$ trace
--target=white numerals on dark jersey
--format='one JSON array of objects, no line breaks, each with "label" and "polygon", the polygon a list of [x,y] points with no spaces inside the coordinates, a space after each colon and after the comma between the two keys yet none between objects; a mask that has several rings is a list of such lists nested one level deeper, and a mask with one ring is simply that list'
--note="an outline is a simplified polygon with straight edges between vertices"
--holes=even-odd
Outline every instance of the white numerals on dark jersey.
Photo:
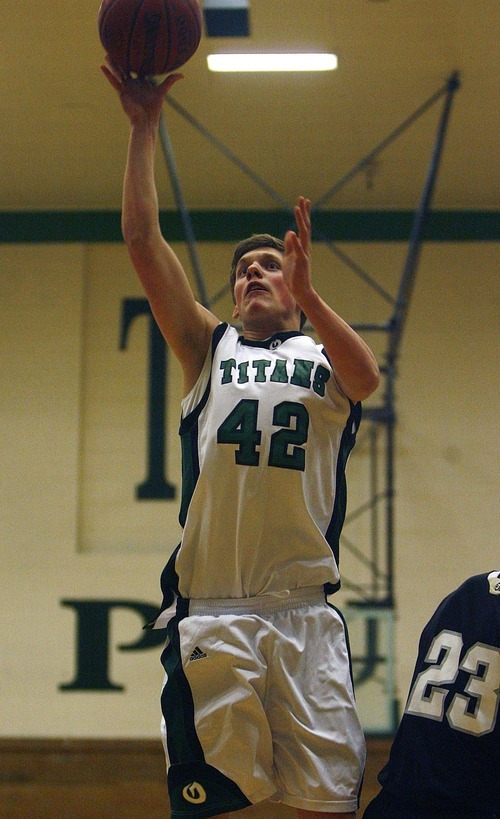
[{"label": "white numerals on dark jersey", "polygon": [[[451,727],[457,730],[478,736],[493,732],[496,721],[500,683],[500,652],[498,648],[477,642],[468,649],[461,662],[460,657],[463,646],[462,634],[444,629],[433,640],[425,659],[430,666],[418,674],[409,696],[405,712],[417,716],[439,721],[446,717]],[[460,672],[464,672],[457,685],[454,687]],[[452,692],[447,686],[454,686]]]}]

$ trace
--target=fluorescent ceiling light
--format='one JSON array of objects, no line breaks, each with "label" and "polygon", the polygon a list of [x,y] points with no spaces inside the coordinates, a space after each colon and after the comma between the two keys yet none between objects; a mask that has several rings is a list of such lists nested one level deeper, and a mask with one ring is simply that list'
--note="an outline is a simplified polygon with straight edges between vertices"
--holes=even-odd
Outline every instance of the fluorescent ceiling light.
[{"label": "fluorescent ceiling light", "polygon": [[332,70],[337,67],[337,58],[335,54],[323,53],[256,53],[247,54],[212,54],[207,56],[208,67],[211,71],[228,72],[246,72],[323,71]]}]

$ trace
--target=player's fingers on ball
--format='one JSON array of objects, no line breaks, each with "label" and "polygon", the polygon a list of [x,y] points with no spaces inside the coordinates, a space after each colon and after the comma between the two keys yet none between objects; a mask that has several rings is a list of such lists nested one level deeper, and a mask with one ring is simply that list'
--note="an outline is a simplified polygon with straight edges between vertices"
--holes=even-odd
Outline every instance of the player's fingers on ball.
[{"label": "player's fingers on ball", "polygon": [[111,59],[107,53],[104,58],[103,68],[107,69],[107,73],[114,77],[117,82],[122,82],[126,79],[124,71],[116,64]]},{"label": "player's fingers on ball", "polygon": [[184,78],[184,75],[181,73],[176,73],[167,76],[162,82],[159,86],[166,94],[170,88],[179,80]]},{"label": "player's fingers on ball", "polygon": [[120,82],[119,77],[117,77],[115,72],[110,64],[106,56],[104,60],[99,67],[104,75],[110,82],[114,87]]},{"label": "player's fingers on ball", "polygon": [[113,62],[108,53],[107,52],[104,56],[104,62],[108,68],[111,73],[116,74],[117,72],[117,67]]},{"label": "player's fingers on ball", "polygon": [[121,83],[119,80],[103,62],[100,66],[101,71],[105,76],[113,88],[118,91],[120,89]]}]

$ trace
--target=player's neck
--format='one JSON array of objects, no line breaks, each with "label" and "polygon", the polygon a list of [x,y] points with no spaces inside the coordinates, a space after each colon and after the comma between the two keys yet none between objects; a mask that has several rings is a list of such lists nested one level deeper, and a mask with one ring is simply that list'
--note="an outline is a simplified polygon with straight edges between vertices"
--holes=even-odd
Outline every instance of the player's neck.
[{"label": "player's neck", "polygon": [[242,329],[241,333],[248,341],[263,341],[280,332],[300,332],[300,322],[294,320],[292,321],[287,321],[270,324],[265,323],[259,324],[244,325]]}]

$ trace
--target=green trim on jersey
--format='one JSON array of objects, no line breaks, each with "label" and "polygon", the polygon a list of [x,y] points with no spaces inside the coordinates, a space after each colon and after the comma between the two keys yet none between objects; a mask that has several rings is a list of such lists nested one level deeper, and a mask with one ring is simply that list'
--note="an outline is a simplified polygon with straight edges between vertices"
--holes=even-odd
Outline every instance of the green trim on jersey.
[{"label": "green trim on jersey", "polygon": [[[179,431],[181,443],[182,463],[182,474],[181,505],[179,515],[180,526],[184,527],[190,502],[200,473],[200,469],[197,444],[198,440],[198,419],[209,398],[211,386],[211,379],[210,377],[204,394],[198,406],[181,421]],[[212,361],[218,344],[228,327],[228,323],[221,323],[215,328],[212,338],[211,355]]]},{"label": "green trim on jersey", "polygon": [[[345,518],[347,505],[347,492],[346,467],[348,458],[355,444],[357,432],[361,423],[362,409],[361,403],[351,404],[352,409],[342,436],[337,463],[336,478],[336,488],[335,499],[331,522],[324,537],[332,549],[338,567],[339,565],[340,537]],[[340,587],[340,583],[336,585],[326,584],[325,589],[327,594],[335,593]]]}]

